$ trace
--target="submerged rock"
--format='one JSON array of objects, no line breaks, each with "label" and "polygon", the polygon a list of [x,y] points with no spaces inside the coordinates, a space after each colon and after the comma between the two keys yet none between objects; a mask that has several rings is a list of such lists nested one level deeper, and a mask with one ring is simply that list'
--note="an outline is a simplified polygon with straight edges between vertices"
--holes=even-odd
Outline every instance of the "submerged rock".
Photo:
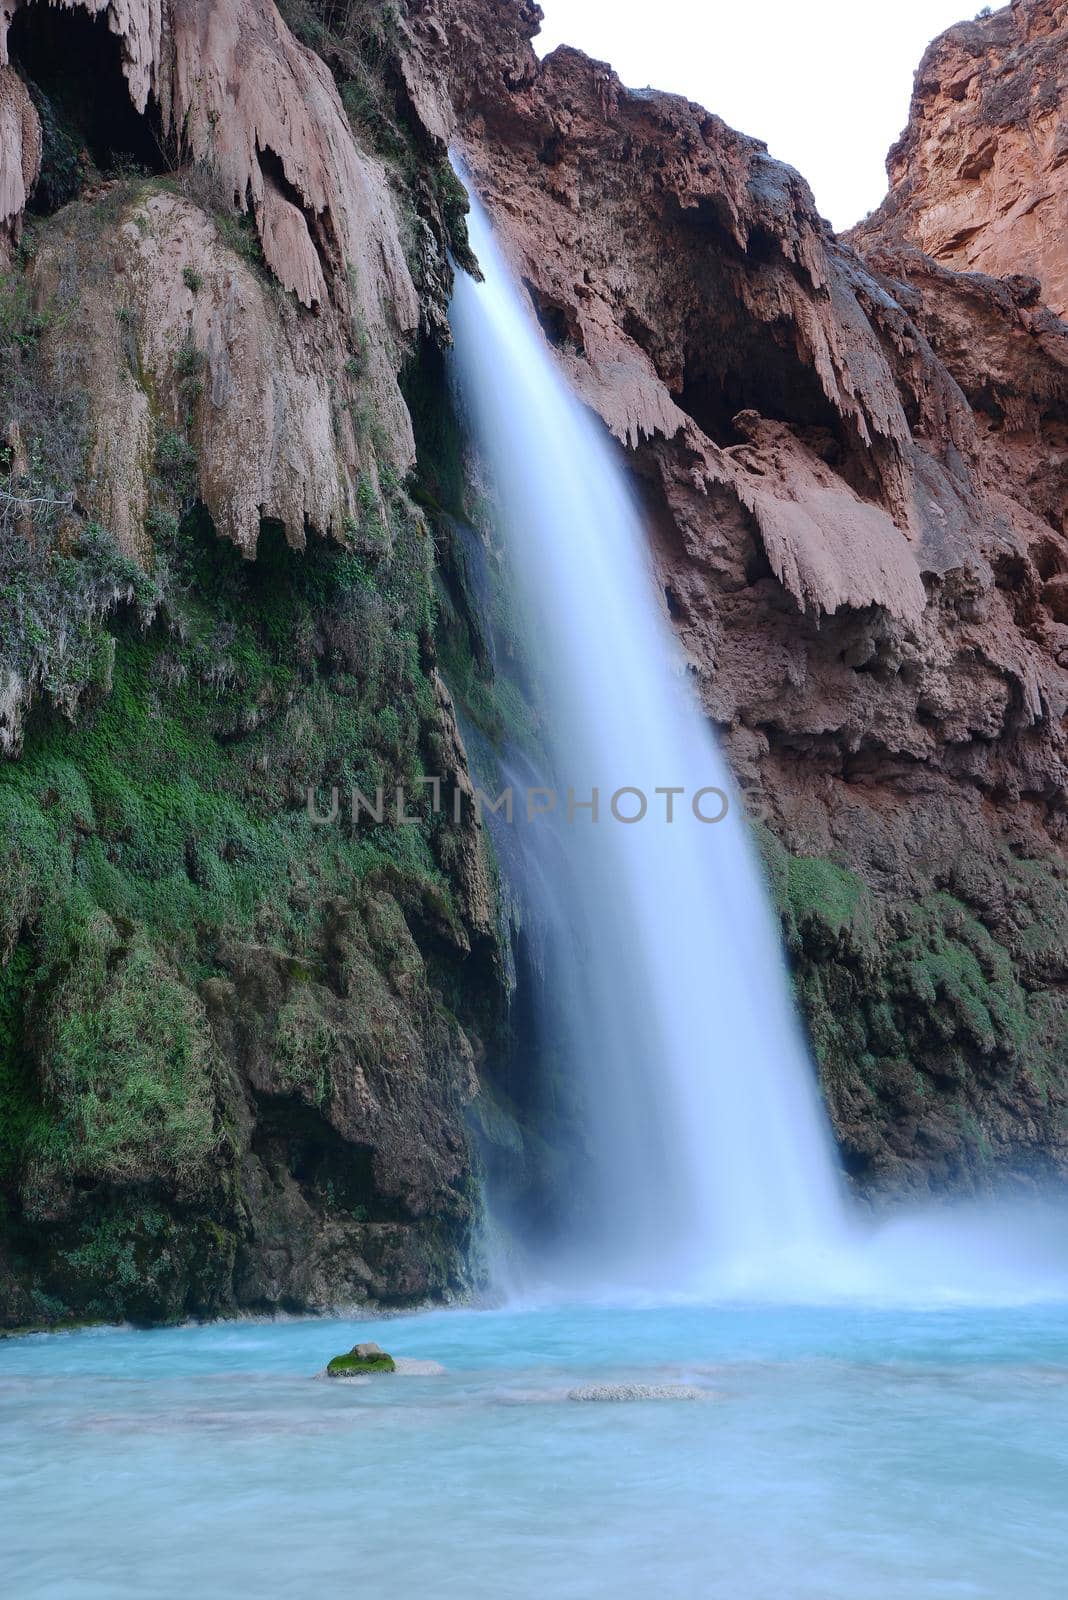
[{"label": "submerged rock", "polygon": [[568,1400],[584,1402],[605,1402],[707,1400],[715,1398],[712,1392],[692,1386],[672,1384],[610,1383],[579,1386],[569,1391]]},{"label": "submerged rock", "polygon": [[326,1371],[328,1376],[334,1378],[350,1378],[376,1372],[394,1372],[397,1366],[393,1358],[374,1342],[357,1343],[348,1353],[336,1356],[328,1364]]}]

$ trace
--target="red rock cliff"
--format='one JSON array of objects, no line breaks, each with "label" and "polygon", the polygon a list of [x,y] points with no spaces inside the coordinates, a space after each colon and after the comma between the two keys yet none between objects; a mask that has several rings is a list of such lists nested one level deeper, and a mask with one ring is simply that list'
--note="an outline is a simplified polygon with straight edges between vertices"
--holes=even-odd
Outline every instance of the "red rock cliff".
[{"label": "red rock cliff", "polygon": [[1064,0],[1013,0],[1008,7],[955,26],[931,43],[917,71],[908,127],[887,158],[890,194],[880,209],[855,230],[854,239],[862,247],[873,240],[913,243],[942,264],[999,275],[1025,273],[1040,280],[1042,300],[1063,317],[1068,311],[1068,5]]}]

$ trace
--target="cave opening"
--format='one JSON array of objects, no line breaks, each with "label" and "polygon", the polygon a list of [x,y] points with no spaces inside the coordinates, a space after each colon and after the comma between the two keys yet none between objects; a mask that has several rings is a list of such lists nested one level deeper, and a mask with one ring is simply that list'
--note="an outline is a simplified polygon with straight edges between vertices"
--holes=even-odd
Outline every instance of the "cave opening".
[{"label": "cave opening", "polygon": [[688,346],[684,352],[683,384],[672,397],[714,443],[723,448],[747,442],[748,436],[733,420],[745,411],[754,411],[762,418],[786,424],[794,435],[863,499],[883,501],[881,480],[874,452],[857,438],[854,425],[826,396],[815,369],[796,350],[789,326],[762,324],[753,330],[732,322],[717,329],[718,341]]},{"label": "cave opening", "polygon": [[584,349],[581,326],[572,310],[562,302],[547,294],[527,277],[522,280],[529,294],[536,317],[549,344],[556,349],[573,348],[580,351]]},{"label": "cave opening", "polygon": [[825,395],[813,368],[805,363],[768,328],[763,338],[741,337],[741,329],[722,337],[712,349],[690,347],[685,352],[683,388],[675,399],[712,441],[722,446],[743,442],[741,436],[732,421],[743,410],[754,410],[763,417],[803,427],[822,429],[837,437],[842,419]]},{"label": "cave opening", "polygon": [[93,16],[81,9],[60,10],[36,0],[15,12],[8,37],[10,62],[26,83],[41,118],[43,141],[41,174],[29,207],[34,213],[48,215],[75,198],[96,175],[110,176],[131,169],[153,172],[167,171],[158,115],[152,103],[144,116],[132,104],[123,70],[120,38],[110,31],[104,14]]},{"label": "cave opening", "polygon": [[1055,540],[1045,537],[1038,540],[1031,550],[1032,559],[1042,581],[1047,582],[1068,572],[1068,552]]}]

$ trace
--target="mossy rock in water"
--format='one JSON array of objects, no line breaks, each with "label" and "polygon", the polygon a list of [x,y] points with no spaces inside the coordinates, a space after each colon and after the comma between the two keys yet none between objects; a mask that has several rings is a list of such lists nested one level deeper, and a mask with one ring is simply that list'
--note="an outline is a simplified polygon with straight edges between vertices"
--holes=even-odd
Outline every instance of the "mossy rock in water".
[{"label": "mossy rock in water", "polygon": [[396,1371],[394,1359],[375,1343],[362,1343],[354,1346],[351,1351],[333,1358],[326,1367],[327,1375],[333,1377],[346,1377],[377,1372],[392,1372]]}]

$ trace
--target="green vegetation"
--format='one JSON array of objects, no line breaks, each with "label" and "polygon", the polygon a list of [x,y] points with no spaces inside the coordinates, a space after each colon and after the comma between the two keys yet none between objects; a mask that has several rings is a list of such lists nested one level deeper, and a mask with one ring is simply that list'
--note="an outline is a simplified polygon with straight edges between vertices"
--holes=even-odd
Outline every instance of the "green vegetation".
[{"label": "green vegetation", "polygon": [[[68,925],[54,933],[62,966],[42,976],[50,985],[48,1018],[45,1023],[49,1100],[55,1114],[47,1130],[39,1126],[29,1146],[37,1162],[56,1161],[66,1175],[77,1173],[123,1182],[152,1173],[179,1182],[194,1180],[217,1150],[219,1139],[213,1116],[220,1066],[203,1007],[194,993],[170,972],[143,932],[124,937],[110,916],[94,907],[84,923]],[[68,909],[75,915],[84,909],[78,898]]]},{"label": "green vegetation", "polygon": [[[258,1201],[246,1195],[252,1130],[321,1197],[343,1194],[346,1217],[379,1216],[368,1152],[351,1162],[339,1059],[371,1072],[425,1049],[433,1094],[449,1099],[458,1007],[469,999],[489,1032],[499,1021],[487,950],[473,981],[457,977],[468,943],[451,887],[469,847],[418,780],[453,761],[434,682],[442,613],[450,604],[435,574],[435,531],[388,468],[382,424],[364,393],[369,335],[354,321],[348,375],[364,463],[343,547],[309,536],[306,552],[288,550],[278,527],[264,526],[254,563],[218,538],[197,500],[205,359],[190,335],[171,355],[178,415],[154,415],[151,496],[139,566],[82,509],[98,445],[88,429],[89,342],[76,336],[111,264],[99,250],[99,231],[125,219],[146,234],[152,222],[143,202],[159,187],[180,193],[212,215],[226,244],[266,275],[256,230],[212,171],[200,165],[152,178],[82,146],[56,122],[48,154],[57,206],[106,173],[94,199],[28,226],[24,258],[0,282],[0,421],[20,419],[0,445],[0,738],[24,742],[20,759],[0,765],[0,1196],[26,1320],[129,1315],[154,1319],[218,1306]],[[409,218],[414,271],[440,272],[447,244],[463,254],[466,198],[445,162],[406,127],[397,54],[401,18],[388,4],[296,7],[335,71],[357,136],[383,157]],[[417,825],[349,821],[347,796],[400,785]],[[122,299],[106,317],[121,380],[141,376],[138,316]],[[42,228],[48,227],[50,300],[32,299],[27,266]],[[338,823],[322,827],[307,814],[307,790],[341,796]],[[440,1275],[454,1273],[448,1220],[433,1218]],[[502,738],[509,713],[490,693],[478,716]],[[261,1052],[268,1086],[250,1085],[244,1051]],[[205,287],[200,264],[188,262],[181,279],[193,296]]]},{"label": "green vegetation", "polygon": [[324,1106],[329,1100],[332,1089],[332,1066],[342,1055],[341,1039],[314,999],[307,992],[298,990],[297,994],[284,1005],[278,1016],[275,1035],[275,1050],[282,1078],[290,1086],[316,1105]]},{"label": "green vegetation", "polygon": [[25,1043],[25,999],[33,965],[33,951],[28,941],[15,946],[5,966],[0,966],[0,1185],[16,1172],[25,1150],[34,1140],[39,1112],[34,1095],[33,1062]]},{"label": "green vegetation", "polygon": [[[1038,1117],[1057,1114],[1053,1086],[1062,1094],[1068,1008],[1062,990],[1038,979],[1042,963],[1053,977],[1068,948],[1068,911],[1056,863],[1015,859],[1007,850],[997,865],[961,858],[953,887],[910,902],[885,902],[852,871],[829,860],[793,857],[765,830],[758,830],[771,885],[779,907],[796,990],[849,1164],[869,1176],[915,1156],[928,1168],[941,1151],[946,1161],[970,1160],[978,1175],[997,1157],[988,1119],[1004,1119],[1003,1103],[1030,1104]],[[1013,916],[992,921],[975,907],[996,905],[1008,896]]]},{"label": "green vegetation", "polygon": [[398,83],[395,55],[400,23],[396,6],[385,0],[282,0],[279,10],[298,39],[326,59],[338,77],[342,100],[353,125],[371,147],[387,159],[403,162],[408,154],[410,135],[401,125],[396,102]]},{"label": "green vegetation", "polygon": [[861,903],[865,885],[854,873],[821,858],[788,857],[785,897],[796,925],[801,929],[808,929],[816,921],[828,934],[835,935],[853,919]]},{"label": "green vegetation", "polygon": [[[238,938],[289,953],[292,972],[317,969],[332,908],[369,895],[370,966],[347,968],[347,993],[377,995],[381,1034],[383,994],[375,963],[398,972],[411,939],[397,903],[431,906],[439,926],[450,925],[447,818],[433,816],[418,777],[435,769],[439,711],[426,668],[435,613],[425,523],[400,490],[378,507],[387,537],[374,567],[353,551],[312,539],[305,554],[289,551],[277,529],[265,529],[255,564],[218,538],[201,513],[156,519],[163,596],[151,624],[132,609],[107,621],[108,681],[71,726],[43,708],[29,719],[22,759],[0,765],[0,1170],[0,1188],[14,1213],[32,1212],[74,1180],[128,1200],[77,1230],[65,1260],[72,1275],[106,1255],[116,1285],[150,1247],[145,1206],[131,1200],[130,1184],[203,1197],[233,1183],[232,1093],[204,1006],[224,943]],[[322,1008],[296,980],[271,1034],[281,1080],[312,1105],[328,1101],[337,1040]],[[306,789],[373,792],[408,783],[408,812],[423,810],[421,824],[351,826],[344,804],[336,826],[318,826],[307,817]],[[201,1216],[177,1232],[176,1260],[207,1223]],[[124,1302],[100,1291],[101,1315]],[[182,1277],[166,1293],[193,1293]]]},{"label": "green vegetation", "polygon": [[106,689],[113,647],[104,623],[117,606],[133,608],[144,621],[159,599],[153,583],[118,548],[105,530],[75,512],[76,486],[85,479],[88,445],[86,392],[88,380],[80,341],[66,335],[80,316],[79,272],[94,249],[91,238],[76,238],[50,300],[41,305],[32,296],[28,276],[20,266],[0,277],[0,417],[9,428],[0,446],[0,685],[20,684],[19,699],[41,693],[70,716],[86,693]]},{"label": "green vegetation", "polygon": [[443,269],[446,249],[464,270],[477,270],[466,236],[467,195],[445,157],[426,140],[407,114],[407,92],[399,55],[402,38],[402,18],[391,0],[283,0],[278,9],[299,40],[322,56],[333,71],[350,124],[359,142],[379,155],[394,178],[398,197],[408,211],[408,257],[417,285],[425,291],[432,289],[426,280],[427,263],[422,245],[428,227]]},{"label": "green vegetation", "polygon": [[95,524],[73,525],[70,554],[22,531],[13,521],[0,520],[0,675],[5,668],[32,690],[42,690],[57,707],[71,714],[85,691],[105,691],[109,683],[114,645],[103,624],[117,606],[130,606],[145,620],[152,612],[159,596],[154,585],[135,564],[123,555],[104,531]]},{"label": "green vegetation", "polygon": [[437,646],[443,675],[466,720],[498,754],[505,743],[515,742],[531,754],[540,754],[536,687],[520,634],[516,601],[506,578],[506,567],[488,527],[484,535],[469,519],[461,430],[452,406],[443,356],[428,340],[401,379],[404,395],[412,417],[418,452],[418,474],[411,491],[431,520],[436,548]]},{"label": "green vegetation", "polygon": [[[154,176],[150,181],[154,186],[187,200],[210,216],[224,245],[256,271],[260,278],[280,296],[285,293],[266,265],[254,217],[251,211],[236,211],[234,196],[219,172],[205,161],[195,161],[177,168],[169,173]],[[184,283],[195,295],[203,285],[202,275],[194,265],[185,265],[182,274]]]},{"label": "green vegetation", "polygon": [[[79,297],[74,286],[63,280],[50,301],[41,306],[35,302],[27,275],[20,266],[0,277],[0,416],[8,433],[0,442],[0,527],[6,539],[14,526],[25,535],[53,533],[72,509],[75,487],[85,466],[87,400],[78,383],[85,375],[73,350],[68,354],[69,370],[57,376],[72,381],[60,391],[42,351],[43,335],[68,328],[78,315]],[[31,234],[23,248],[33,248]]]},{"label": "green vegetation", "polygon": [[395,1372],[396,1366],[394,1359],[375,1345],[357,1345],[349,1352],[330,1359],[326,1371],[330,1377],[344,1377],[379,1372]]}]

